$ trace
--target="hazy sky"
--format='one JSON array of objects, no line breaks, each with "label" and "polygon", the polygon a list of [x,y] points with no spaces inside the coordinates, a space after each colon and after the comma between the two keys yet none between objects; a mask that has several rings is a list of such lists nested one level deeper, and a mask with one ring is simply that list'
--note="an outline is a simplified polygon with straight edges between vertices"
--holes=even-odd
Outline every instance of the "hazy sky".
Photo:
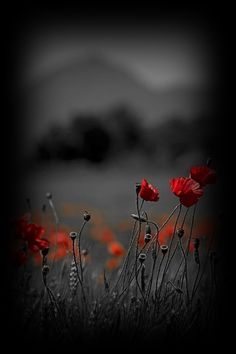
[{"label": "hazy sky", "polygon": [[23,66],[21,82],[26,85],[45,76],[49,73],[77,59],[90,55],[99,54],[107,57],[130,70],[146,85],[158,88],[167,87],[175,85],[195,85],[200,86],[212,83],[213,78],[211,44],[207,34],[199,28],[192,26],[182,26],[178,24],[166,24],[152,28],[144,28],[144,26],[137,26],[122,27],[122,23],[117,27],[86,24],[76,26],[57,24],[36,28],[31,33],[27,33],[22,50]]}]

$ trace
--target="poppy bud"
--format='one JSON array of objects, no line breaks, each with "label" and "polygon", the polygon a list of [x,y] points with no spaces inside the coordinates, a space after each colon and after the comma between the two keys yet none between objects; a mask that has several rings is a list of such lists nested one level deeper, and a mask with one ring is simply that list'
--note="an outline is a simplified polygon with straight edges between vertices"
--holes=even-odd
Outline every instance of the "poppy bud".
[{"label": "poppy bud", "polygon": [[180,238],[182,238],[184,234],[184,229],[180,228],[181,229],[177,229],[177,236]]},{"label": "poppy bud", "polygon": [[144,233],[148,234],[151,234],[151,229],[149,223],[148,225],[147,223],[145,228],[146,232]]},{"label": "poppy bud", "polygon": [[161,247],[160,247],[163,254],[164,256],[166,254],[168,250],[168,246],[166,245],[161,245]]},{"label": "poppy bud", "polygon": [[91,216],[86,210],[85,213],[83,215],[85,221],[88,222],[90,220]]},{"label": "poppy bud", "polygon": [[88,250],[87,249],[83,249],[81,252],[84,257],[86,257],[88,254]]},{"label": "poppy bud", "polygon": [[146,254],[142,253],[141,252],[138,258],[141,264],[142,263],[146,260]]},{"label": "poppy bud", "polygon": [[72,240],[75,240],[78,234],[76,233],[78,232],[73,232],[75,231],[71,232],[70,231],[69,235]]},{"label": "poppy bud", "polygon": [[42,249],[41,252],[42,256],[45,257],[46,257],[49,252],[49,247],[46,247]]},{"label": "poppy bud", "polygon": [[151,242],[150,241],[152,236],[150,236],[152,235],[148,233],[147,235],[146,233],[144,239],[145,243]]},{"label": "poppy bud", "polygon": [[42,274],[45,276],[48,274],[50,269],[48,265],[44,265],[42,268]]},{"label": "poppy bud", "polygon": [[46,198],[48,199],[52,199],[52,195],[49,191],[47,194],[46,192]]},{"label": "poppy bud", "polygon": [[139,219],[138,215],[134,214],[131,214],[131,217],[136,220],[142,222],[146,222],[147,220],[147,219],[140,216],[140,217]]}]

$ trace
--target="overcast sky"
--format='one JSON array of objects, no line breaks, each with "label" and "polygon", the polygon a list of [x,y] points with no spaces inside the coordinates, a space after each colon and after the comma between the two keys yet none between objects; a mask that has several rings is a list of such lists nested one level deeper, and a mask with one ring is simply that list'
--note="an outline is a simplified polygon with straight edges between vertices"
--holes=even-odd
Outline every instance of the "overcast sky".
[{"label": "overcast sky", "polygon": [[113,26],[85,23],[76,26],[74,25],[56,23],[36,28],[31,33],[27,33],[22,50],[22,76],[21,80],[23,84],[29,84],[68,64],[72,61],[90,55],[98,54],[107,57],[130,70],[145,84],[152,87],[159,88],[182,85],[203,86],[211,84],[214,79],[213,62],[210,39],[205,31],[196,26],[166,23],[153,27],[138,25],[122,26],[122,21],[119,25]]}]

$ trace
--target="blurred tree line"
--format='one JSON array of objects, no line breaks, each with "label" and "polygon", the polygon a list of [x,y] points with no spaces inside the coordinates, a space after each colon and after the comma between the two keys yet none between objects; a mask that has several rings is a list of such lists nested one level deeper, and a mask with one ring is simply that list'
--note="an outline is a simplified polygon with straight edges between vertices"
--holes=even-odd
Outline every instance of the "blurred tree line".
[{"label": "blurred tree line", "polygon": [[214,154],[216,140],[213,117],[198,117],[194,120],[183,119],[182,117],[174,115],[155,123],[150,126],[145,125],[142,117],[138,117],[132,110],[127,107],[118,107],[102,114],[79,114],[73,117],[69,122],[67,126],[57,124],[51,127],[48,132],[41,140],[38,144],[36,154],[38,159],[43,160],[80,160],[84,159],[96,163],[119,157],[123,157],[128,154],[133,153],[141,154],[147,157],[153,156],[157,159],[164,156],[168,163],[176,161],[180,156],[193,151],[199,151],[206,155],[210,155]]}]

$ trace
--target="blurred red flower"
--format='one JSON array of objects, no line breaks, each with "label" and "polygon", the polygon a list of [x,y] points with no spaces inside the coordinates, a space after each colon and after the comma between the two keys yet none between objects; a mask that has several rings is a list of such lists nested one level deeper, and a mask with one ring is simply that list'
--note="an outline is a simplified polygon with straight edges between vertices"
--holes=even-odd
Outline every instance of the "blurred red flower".
[{"label": "blurred red flower", "polygon": [[29,250],[34,253],[49,247],[49,241],[45,239],[41,239],[37,238],[35,239],[29,240],[28,243]]},{"label": "blurred red flower", "polygon": [[172,191],[175,195],[179,197],[180,201],[180,203],[186,207],[189,207],[197,203],[199,198],[203,195],[203,191],[199,183],[189,177],[178,177],[180,178],[175,178],[171,180],[170,181],[170,186]]},{"label": "blurred red flower", "polygon": [[118,267],[120,264],[120,259],[118,258],[111,258],[107,260],[106,263],[106,268],[110,270],[112,270],[118,268]]},{"label": "blurred red flower", "polygon": [[191,168],[190,173],[190,177],[200,184],[202,187],[207,185],[208,184],[214,184],[216,181],[216,174],[215,170],[212,169],[207,166],[195,166]]},{"label": "blurred red flower", "polygon": [[21,222],[22,231],[21,238],[29,242],[32,242],[33,240],[40,239],[43,234],[45,233],[45,229],[42,227],[36,224],[30,223],[23,224],[21,220],[20,222]]},{"label": "blurred red flower", "polygon": [[[57,231],[59,232],[53,231],[51,232],[49,237],[50,241],[51,247],[50,253],[48,258],[51,259],[59,260],[67,256],[71,247],[71,241],[68,235],[69,231],[65,227],[65,229]],[[77,251],[78,250],[76,246],[76,253]]]},{"label": "blurred red flower", "polygon": [[108,252],[114,256],[119,257],[123,256],[125,254],[125,250],[123,246],[119,242],[115,241],[116,242],[112,242],[108,244]]},{"label": "blurred red flower", "polygon": [[149,183],[148,182],[146,179],[143,179],[141,183],[141,187],[139,192],[139,196],[146,201],[158,201],[159,199],[159,190]]},{"label": "blurred red flower", "polygon": [[174,229],[174,225],[166,225],[164,229],[162,229],[158,236],[159,243],[162,245],[164,245],[168,244],[168,242],[170,238],[173,234]]}]

